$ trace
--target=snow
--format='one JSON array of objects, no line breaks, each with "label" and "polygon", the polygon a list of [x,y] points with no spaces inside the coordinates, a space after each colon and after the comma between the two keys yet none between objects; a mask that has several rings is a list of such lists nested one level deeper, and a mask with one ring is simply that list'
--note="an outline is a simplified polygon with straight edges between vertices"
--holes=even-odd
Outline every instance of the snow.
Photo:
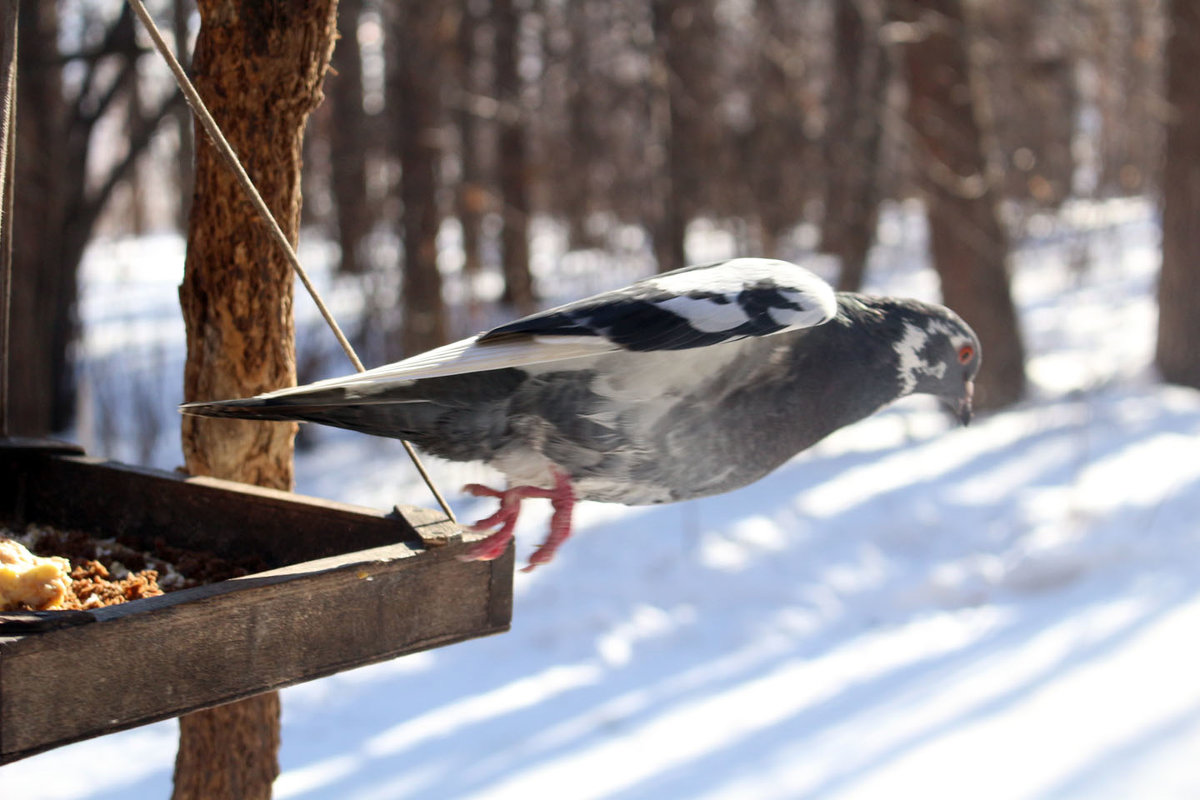
[{"label": "snow", "polygon": [[[1031,393],[1025,403],[955,430],[933,404],[912,398],[833,436],[753,486],[724,496],[657,508],[581,505],[578,531],[551,566],[517,576],[513,631],[340,674],[285,690],[279,798],[894,798],[1188,798],[1200,796],[1200,457],[1200,392],[1161,385],[1152,371],[1158,222],[1146,203],[1075,204],[1018,245],[1015,288],[1030,354]],[[96,243],[85,266],[83,383],[93,403],[78,432],[90,451],[170,467],[179,462],[176,423],[183,329],[174,305],[183,246],[174,238]],[[70,746],[0,768],[0,797],[74,799],[124,792],[168,796],[178,726],[165,722]],[[432,504],[394,442],[323,430],[297,458],[299,491],[366,505]],[[871,267],[872,290],[936,300],[917,211],[899,206],[886,215]],[[551,283],[555,301],[632,279],[627,258],[605,275],[602,254],[570,254]],[[532,507],[518,530],[518,558],[526,558],[544,533],[550,510]],[[433,463],[433,473],[444,488],[495,478],[482,467]],[[149,406],[158,422],[151,442],[130,434]],[[454,497],[461,517],[483,516],[489,501]],[[304,342],[318,339],[312,312],[298,299]],[[692,253],[721,258],[722,239],[709,234]],[[357,312],[352,291],[335,292],[335,312]],[[543,243],[539,264],[549,271],[556,261]],[[311,242],[307,257],[320,262],[321,246]],[[130,385],[150,399],[130,400]]]}]

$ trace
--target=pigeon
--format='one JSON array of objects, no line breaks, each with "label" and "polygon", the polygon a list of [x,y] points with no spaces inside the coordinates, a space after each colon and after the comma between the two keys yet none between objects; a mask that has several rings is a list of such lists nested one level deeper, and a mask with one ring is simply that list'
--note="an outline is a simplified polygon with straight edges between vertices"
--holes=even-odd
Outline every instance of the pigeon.
[{"label": "pigeon", "polygon": [[553,507],[549,536],[534,552],[526,570],[549,562],[570,533],[573,508],[581,499],[643,506],[715,495],[753,483],[836,430],[867,417],[898,398],[917,393],[940,397],[964,425],[971,420],[973,387],[982,352],[976,334],[956,313],[935,303],[834,291],[821,278],[797,264],[775,259],[737,258],[679,269],[528,316],[440,348],[361,373],[246,398],[184,404],[183,413],[212,417],[313,422],[411,442],[423,451],[454,461],[483,461],[506,475],[507,489],[468,484],[466,493],[498,499],[499,510],[470,527],[491,534],[471,545],[463,558],[489,560],[500,556],[511,542],[523,499],[547,498]]}]

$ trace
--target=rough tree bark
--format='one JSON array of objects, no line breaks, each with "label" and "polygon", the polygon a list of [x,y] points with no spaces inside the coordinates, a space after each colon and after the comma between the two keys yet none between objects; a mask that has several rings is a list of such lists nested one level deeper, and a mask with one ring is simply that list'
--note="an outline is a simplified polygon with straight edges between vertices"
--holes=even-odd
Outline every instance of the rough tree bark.
[{"label": "rough tree bark", "polygon": [[830,117],[826,134],[826,161],[828,172],[822,233],[822,249],[839,258],[840,266],[837,288],[842,291],[858,291],[862,284],[869,250],[874,241],[882,190],[879,177],[883,134],[883,119],[889,74],[887,54],[880,40],[882,11],[874,0],[848,0],[834,4],[834,62]]},{"label": "rough tree bark", "polygon": [[[288,264],[216,152],[198,131],[195,182],[185,273],[179,294],[188,338],[184,399],[191,401],[243,396],[295,384],[292,278]],[[321,86],[334,42],[336,0],[279,0],[267,3],[244,3],[233,0],[200,0],[202,24],[193,61],[197,87],[289,238],[296,242],[300,213],[301,142],[307,116],[321,99]],[[268,694],[183,717],[173,796],[176,800],[268,798],[278,769],[279,701],[277,693]],[[291,488],[293,424],[269,424],[183,417],[183,444],[187,468],[194,475],[209,475],[283,489]]]},{"label": "rough tree bark", "polygon": [[890,0],[895,19],[911,24],[909,40],[903,45],[903,64],[909,92],[907,118],[914,141],[915,156],[926,198],[932,260],[940,278],[944,301],[974,327],[982,342],[984,365],[976,384],[976,407],[984,410],[1006,406],[1020,399],[1025,389],[1024,354],[1007,273],[1008,241],[998,211],[998,190],[989,172],[984,145],[984,129],[977,114],[965,41],[966,22],[961,0]]},{"label": "rough tree bark", "polygon": [[400,341],[403,355],[411,355],[443,344],[447,338],[446,319],[438,261],[437,236],[441,221],[438,198],[441,151],[441,37],[447,34],[445,3],[434,0],[407,0],[389,5],[389,103],[395,116],[394,128],[401,168],[400,194],[403,205],[404,260],[401,303],[403,310]]},{"label": "rough tree bark", "polygon": [[529,221],[531,212],[526,130],[527,115],[522,102],[522,80],[519,72],[521,11],[516,7],[513,0],[495,0],[492,9],[495,31],[494,56],[496,94],[500,103],[498,145],[498,181],[503,212],[502,247],[502,269],[505,281],[503,300],[521,314],[532,313],[536,308],[536,300],[530,268]]},{"label": "rough tree bark", "polygon": [[1164,379],[1172,383],[1200,388],[1200,240],[1196,233],[1196,222],[1200,217],[1200,4],[1183,0],[1171,2],[1171,30],[1167,45],[1167,100],[1171,110],[1166,135],[1166,157],[1163,181],[1162,236],[1162,266],[1158,289],[1159,315],[1156,363]]}]

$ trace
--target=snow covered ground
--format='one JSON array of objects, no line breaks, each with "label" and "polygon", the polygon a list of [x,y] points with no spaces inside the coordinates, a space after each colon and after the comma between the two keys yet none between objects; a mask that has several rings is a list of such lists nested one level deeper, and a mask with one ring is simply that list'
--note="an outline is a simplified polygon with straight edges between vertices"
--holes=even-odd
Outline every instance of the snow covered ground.
[{"label": "snow covered ground", "polygon": [[[1018,407],[955,430],[935,408],[914,398],[836,434],[755,485],[721,497],[650,509],[584,504],[579,532],[550,567],[518,576],[512,632],[345,673],[286,690],[278,798],[620,798],[1195,798],[1200,787],[1200,393],[1157,384],[1152,370],[1158,233],[1152,211],[1139,203],[1073,206],[1062,218],[1034,226],[1016,256],[1016,291],[1031,357],[1032,396]],[[182,245],[158,239],[96,244],[86,265],[84,385],[91,404],[78,432],[91,451],[168,467],[179,463],[177,425],[182,329],[174,303]],[[178,726],[166,722],[63,748],[0,769],[0,797],[81,799],[122,793],[167,798]],[[396,443],[329,430],[297,456],[299,491],[381,508],[399,500],[430,505]],[[924,263],[919,215],[900,208],[886,218],[871,274],[871,290],[936,299],[936,282]],[[622,268],[598,278],[586,266],[598,257],[572,253],[552,290],[557,298],[632,278]],[[549,511],[537,508],[520,527],[518,557],[525,558],[543,533]],[[447,488],[488,477],[480,467],[434,464],[434,473]],[[487,502],[455,497],[461,517],[483,515]],[[137,417],[158,419],[156,435],[128,436]],[[719,236],[699,239],[700,257],[723,255]],[[335,307],[354,314],[355,299],[334,293]],[[120,364],[128,378],[105,379]]]}]

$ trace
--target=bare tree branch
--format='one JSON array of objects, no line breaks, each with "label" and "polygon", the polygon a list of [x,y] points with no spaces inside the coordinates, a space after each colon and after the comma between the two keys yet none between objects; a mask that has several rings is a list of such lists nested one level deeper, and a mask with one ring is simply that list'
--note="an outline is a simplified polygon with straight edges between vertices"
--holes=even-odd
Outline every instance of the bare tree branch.
[{"label": "bare tree branch", "polygon": [[88,196],[83,198],[75,218],[86,222],[89,229],[104,207],[116,186],[127,177],[133,166],[142,155],[164,119],[183,104],[183,95],[176,90],[162,101],[157,108],[142,118],[130,133],[126,156],[115,164],[99,187]]}]

